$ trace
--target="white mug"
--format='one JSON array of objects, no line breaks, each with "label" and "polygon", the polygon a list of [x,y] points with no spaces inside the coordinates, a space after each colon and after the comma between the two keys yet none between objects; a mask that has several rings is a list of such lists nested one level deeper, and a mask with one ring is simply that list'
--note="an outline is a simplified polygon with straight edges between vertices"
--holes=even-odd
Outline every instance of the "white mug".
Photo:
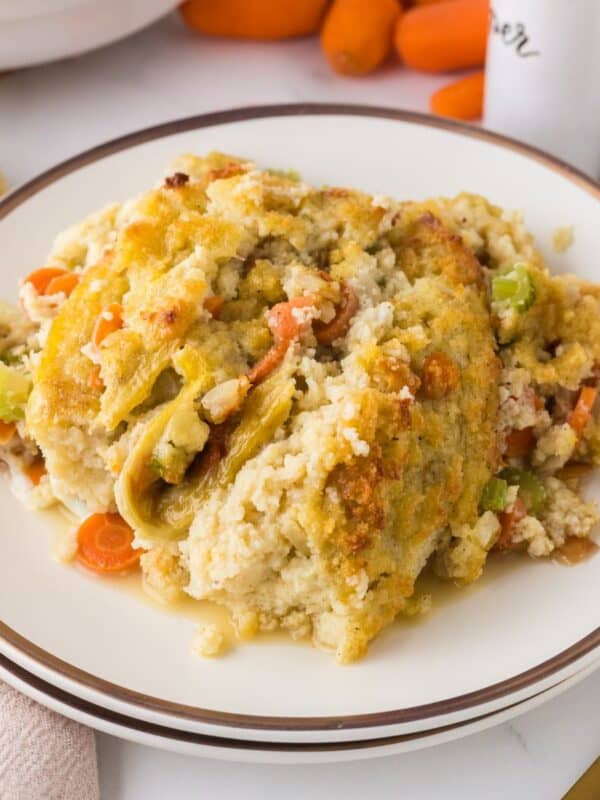
[{"label": "white mug", "polygon": [[491,17],[486,66],[486,83],[484,109],[484,125],[491,129],[525,141],[551,153],[596,177],[600,168],[600,0],[491,0]]}]

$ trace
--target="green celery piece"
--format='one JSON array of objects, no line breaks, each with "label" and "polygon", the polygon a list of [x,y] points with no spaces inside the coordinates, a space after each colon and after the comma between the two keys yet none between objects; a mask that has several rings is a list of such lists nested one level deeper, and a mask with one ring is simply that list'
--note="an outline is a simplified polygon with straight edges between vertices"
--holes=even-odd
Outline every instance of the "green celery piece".
[{"label": "green celery piece", "polygon": [[26,375],[14,368],[5,364],[4,362],[0,362],[0,420],[6,423],[14,422],[24,417],[24,407],[28,399],[31,388],[31,381]]},{"label": "green celery piece", "polygon": [[506,480],[497,477],[493,477],[488,481],[483,490],[480,502],[480,506],[483,511],[503,511],[507,503],[507,491],[508,485]]},{"label": "green celery piece", "polygon": [[534,303],[536,296],[536,289],[526,264],[520,261],[507,273],[495,277],[492,281],[492,296],[494,300],[508,303],[520,313],[527,311]]},{"label": "green celery piece", "polygon": [[507,467],[501,471],[500,476],[510,485],[519,485],[519,493],[528,511],[537,514],[542,510],[546,497],[545,489],[540,479],[531,471],[515,467]]}]

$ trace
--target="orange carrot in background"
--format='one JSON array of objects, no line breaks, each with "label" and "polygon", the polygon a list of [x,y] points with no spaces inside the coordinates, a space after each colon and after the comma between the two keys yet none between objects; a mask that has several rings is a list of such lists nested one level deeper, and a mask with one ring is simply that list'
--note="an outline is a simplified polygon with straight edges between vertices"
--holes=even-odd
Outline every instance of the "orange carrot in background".
[{"label": "orange carrot in background", "polygon": [[397,0],[335,0],[325,18],[321,31],[321,47],[332,68],[339,73],[354,76],[369,73],[379,66],[387,57],[392,49],[394,26],[401,12],[401,7]]},{"label": "orange carrot in background", "polygon": [[121,572],[137,565],[142,551],[132,547],[134,535],[129,525],[117,513],[96,513],[85,519],[78,529],[77,536],[77,558],[88,568],[101,573]]},{"label": "orange carrot in background", "polygon": [[578,437],[582,436],[592,414],[592,410],[597,397],[598,391],[595,387],[585,386],[581,390],[575,406],[568,416],[567,421]]},{"label": "orange carrot in background", "polygon": [[111,303],[108,307],[101,312],[96,321],[92,336],[92,343],[98,348],[102,341],[110,334],[118,330],[123,326],[122,313],[122,306],[118,303]]},{"label": "orange carrot in background", "polygon": [[282,2],[278,0],[188,0],[179,8],[186,23],[196,30],[209,35],[249,39],[274,40],[307,35],[317,33],[328,0],[295,0],[291,2]]},{"label": "orange carrot in background", "polygon": [[481,118],[483,111],[484,81],[484,71],[481,70],[453,82],[436,91],[430,98],[430,108],[433,114],[463,120],[473,120]]},{"label": "orange carrot in background", "polygon": [[401,16],[396,27],[394,39],[397,51],[406,65],[415,69],[427,72],[443,72],[484,66],[489,16],[489,0],[445,0],[447,1],[413,8],[409,10]]}]

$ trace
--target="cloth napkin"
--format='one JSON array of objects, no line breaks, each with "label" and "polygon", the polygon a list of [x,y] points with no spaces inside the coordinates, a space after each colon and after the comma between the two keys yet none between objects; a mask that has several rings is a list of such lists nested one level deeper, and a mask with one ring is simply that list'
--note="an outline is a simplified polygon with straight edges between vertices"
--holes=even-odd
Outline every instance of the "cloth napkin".
[{"label": "cloth napkin", "polygon": [[0,800],[99,800],[99,792],[95,740],[93,731],[50,710],[43,707],[0,681]]}]

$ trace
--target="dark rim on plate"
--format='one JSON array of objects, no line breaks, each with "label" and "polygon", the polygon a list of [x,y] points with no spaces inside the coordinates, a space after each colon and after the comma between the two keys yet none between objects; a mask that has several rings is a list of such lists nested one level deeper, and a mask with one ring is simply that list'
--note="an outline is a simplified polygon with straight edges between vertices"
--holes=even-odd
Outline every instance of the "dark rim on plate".
[{"label": "dark rim on plate", "polygon": [[[425,720],[467,710],[508,696],[549,677],[572,664],[600,645],[600,626],[570,647],[538,665],[511,678],[465,694],[423,705],[389,711],[337,717],[278,717],[229,713],[169,702],[113,684],[67,663],[34,644],[0,621],[0,637],[4,643],[42,668],[52,671],[85,689],[100,693],[111,699],[137,707],[140,711],[167,714],[198,723],[244,729],[294,731],[323,731],[387,726]],[[502,135],[461,123],[417,113],[373,106],[337,104],[303,103],[297,104],[245,107],[189,117],[151,127],[115,139],[88,150],[59,164],[18,188],[0,202],[0,221],[30,197],[71,172],[112,154],[146,142],[182,132],[225,124],[262,118],[313,115],[355,116],[386,119],[436,128],[503,147],[536,161],[567,179],[600,201],[600,185],[578,170],[543,151]]]},{"label": "dark rim on plate", "polygon": [[460,730],[475,723],[489,719],[502,712],[510,710],[538,697],[562,684],[562,681],[521,701],[513,703],[496,711],[483,714],[458,722],[415,732],[372,739],[335,742],[301,743],[273,742],[234,739],[186,731],[141,720],[99,706],[69,693],[47,682],[0,654],[0,676],[3,669],[19,681],[27,684],[30,688],[67,706],[72,710],[86,714],[104,722],[121,726],[141,733],[196,745],[238,750],[244,750],[281,753],[341,752],[356,750],[365,750],[404,743],[455,730]]}]

